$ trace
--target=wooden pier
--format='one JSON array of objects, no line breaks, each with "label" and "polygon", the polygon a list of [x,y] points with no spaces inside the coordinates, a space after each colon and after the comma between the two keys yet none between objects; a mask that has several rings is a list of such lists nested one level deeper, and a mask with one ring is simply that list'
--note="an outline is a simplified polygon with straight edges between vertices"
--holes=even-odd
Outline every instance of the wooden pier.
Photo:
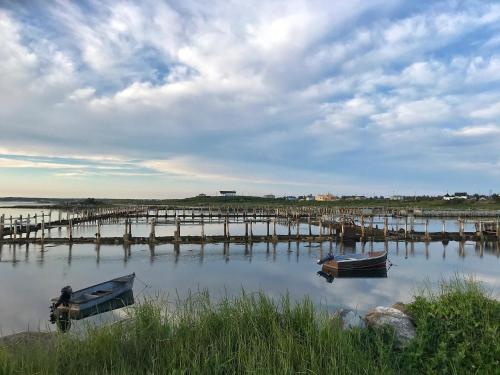
[{"label": "wooden pier", "polygon": [[[355,209],[320,207],[284,207],[280,208],[268,207],[250,208],[234,207],[193,207],[125,206],[88,209],[73,211],[61,211],[44,213],[37,215],[16,218],[0,216],[0,243],[108,243],[113,244],[235,242],[327,241],[408,241],[500,241],[500,211],[495,217],[489,214],[472,218],[468,216],[456,218],[458,232],[447,231],[445,218],[450,217],[452,212],[439,211],[437,215],[426,217],[417,216],[414,212],[398,210],[361,208]],[[124,225],[123,237],[101,237],[101,225],[109,223]],[[139,237],[132,235],[132,222],[142,223],[151,227],[149,237]],[[74,227],[94,225],[96,229],[95,237],[74,237]],[[205,226],[208,222],[222,224],[223,229],[219,235],[205,236]],[[175,226],[174,236],[156,236],[157,225],[168,225]],[[436,220],[436,217],[443,218],[441,232],[429,232],[429,219]],[[197,225],[201,228],[199,235],[184,235],[182,229],[183,225]],[[235,224],[245,225],[245,235],[231,235],[230,227]],[[50,236],[50,230],[66,228],[66,238],[54,238]],[[266,227],[265,233],[254,233],[253,226],[257,223],[264,223]],[[287,234],[277,234],[276,225],[288,227]],[[423,221],[424,230],[416,231],[416,217]],[[475,231],[465,231],[465,222],[474,223]],[[389,227],[389,218],[398,220]]]}]

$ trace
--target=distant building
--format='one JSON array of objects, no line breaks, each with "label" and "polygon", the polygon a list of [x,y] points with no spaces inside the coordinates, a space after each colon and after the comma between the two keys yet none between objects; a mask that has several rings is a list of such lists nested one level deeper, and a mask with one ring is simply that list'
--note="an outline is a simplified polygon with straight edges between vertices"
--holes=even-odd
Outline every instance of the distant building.
[{"label": "distant building", "polygon": [[467,200],[468,198],[468,194],[465,192],[456,192],[452,195],[450,195],[447,193],[444,197],[443,195],[443,200],[449,200],[460,199]]},{"label": "distant building", "polygon": [[391,200],[403,201],[405,198],[404,196],[400,195],[394,195],[390,197],[390,201]]},{"label": "distant building", "polygon": [[201,193],[196,196],[201,198],[202,197],[207,197],[207,195],[203,193]]},{"label": "distant building", "polygon": [[326,193],[328,194],[320,194],[315,196],[315,200],[318,201],[332,201],[338,198],[330,193]]},{"label": "distant building", "polygon": [[297,200],[304,201],[313,201],[315,200],[315,196],[311,194],[307,195],[302,195],[297,197]]},{"label": "distant building", "polygon": [[354,195],[350,196],[342,196],[342,199],[345,200],[362,200],[366,199],[366,196],[358,195]]},{"label": "distant building", "polygon": [[236,191],[230,190],[232,191],[226,191],[224,190],[219,192],[220,194],[220,196],[229,197],[236,196]]},{"label": "distant building", "polygon": [[266,194],[268,195],[264,195],[263,198],[270,199],[275,199],[275,195],[273,194]]}]

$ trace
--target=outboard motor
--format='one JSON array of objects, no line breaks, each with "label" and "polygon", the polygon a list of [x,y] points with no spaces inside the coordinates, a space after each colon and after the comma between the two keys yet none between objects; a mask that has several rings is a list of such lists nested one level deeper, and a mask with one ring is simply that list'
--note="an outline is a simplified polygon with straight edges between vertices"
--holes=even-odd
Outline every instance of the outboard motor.
[{"label": "outboard motor", "polygon": [[55,305],[57,305],[54,307],[57,307],[62,304],[64,306],[70,305],[69,304],[69,302],[71,298],[73,292],[71,286],[65,286],[65,287],[61,289],[61,294],[58,300]]},{"label": "outboard motor", "polygon": [[59,305],[68,306],[73,292],[71,286],[66,286],[61,289],[61,294],[57,302],[53,303],[50,309],[50,321],[52,324],[57,323],[58,327],[62,332],[66,332],[70,328],[71,324],[69,317],[69,313],[66,311],[62,311],[58,310]]},{"label": "outboard motor", "polygon": [[326,262],[330,260],[332,260],[334,259],[334,255],[331,253],[328,254],[324,257],[318,260],[317,263],[319,265],[321,265]]}]

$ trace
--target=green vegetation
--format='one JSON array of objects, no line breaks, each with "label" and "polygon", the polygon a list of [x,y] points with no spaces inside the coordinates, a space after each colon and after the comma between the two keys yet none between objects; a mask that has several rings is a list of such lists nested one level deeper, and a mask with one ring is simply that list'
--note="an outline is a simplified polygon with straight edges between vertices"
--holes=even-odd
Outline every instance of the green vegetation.
[{"label": "green vegetation", "polygon": [[[356,199],[339,199],[332,201],[289,201],[282,198],[270,199],[266,198],[254,197],[237,196],[235,197],[195,197],[183,199],[151,201],[143,204],[178,206],[220,206],[247,207],[247,208],[268,206],[275,207],[331,207],[354,208],[403,208],[418,209],[441,210],[500,210],[500,201],[494,199],[484,200],[477,200],[473,199],[465,200],[457,200],[445,201],[439,198],[425,197],[418,197],[402,201],[376,198]],[[134,204],[130,201],[123,201],[122,204]]]},{"label": "green vegetation", "polygon": [[[346,198],[323,202],[317,201],[290,201],[283,198],[265,198],[253,196],[236,196],[232,197],[212,196],[199,196],[180,199],[110,199],[106,198],[100,199],[89,198],[85,199],[67,199],[57,198],[53,199],[37,198],[0,198],[0,207],[2,202],[17,201],[29,201],[41,203],[51,203],[53,208],[85,208],[118,205],[141,205],[164,206],[213,206],[217,207],[221,206],[244,207],[248,208],[268,206],[277,207],[338,207],[351,208],[362,207],[379,208],[383,207],[390,208],[410,208],[444,210],[500,210],[500,198],[496,193],[487,199],[476,194],[466,200],[452,200],[446,201],[439,197],[419,196],[398,200],[385,199],[378,197],[358,199]],[[33,208],[38,206],[33,205],[21,207],[25,208]]]},{"label": "green vegetation", "polygon": [[456,278],[450,282],[442,284],[439,294],[422,291],[408,307],[408,312],[416,324],[417,330],[417,337],[404,351],[402,357],[402,365],[413,372],[438,373],[478,373],[487,374],[500,373],[500,301],[488,298],[484,289],[477,282]]},{"label": "green vegetation", "polygon": [[243,293],[239,298],[223,300],[215,305],[205,292],[169,309],[163,304],[149,301],[136,308],[131,319],[123,323],[99,328],[90,327],[82,339],[71,335],[57,335],[51,345],[33,343],[0,349],[0,372],[12,374],[112,374],[209,373],[284,373],[348,374],[435,373],[495,373],[499,369],[500,349],[499,337],[500,302],[489,298],[476,282],[469,280],[455,280],[442,286],[439,294],[422,293],[407,307],[417,326],[417,336],[405,349],[397,350],[390,330],[353,329],[344,331],[339,320],[330,316],[322,309],[316,309],[308,299],[293,305],[286,296],[277,302],[260,293],[252,295]]}]

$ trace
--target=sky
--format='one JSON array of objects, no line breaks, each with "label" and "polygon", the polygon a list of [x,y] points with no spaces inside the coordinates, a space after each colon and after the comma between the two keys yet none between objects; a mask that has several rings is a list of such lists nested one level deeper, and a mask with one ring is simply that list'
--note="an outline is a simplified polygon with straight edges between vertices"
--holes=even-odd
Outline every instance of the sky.
[{"label": "sky", "polygon": [[233,189],[243,195],[331,193],[341,195],[443,194],[462,191],[485,193],[500,192],[500,1],[323,0],[209,1],[72,1],[0,0],[0,196],[146,198],[176,198]]}]

